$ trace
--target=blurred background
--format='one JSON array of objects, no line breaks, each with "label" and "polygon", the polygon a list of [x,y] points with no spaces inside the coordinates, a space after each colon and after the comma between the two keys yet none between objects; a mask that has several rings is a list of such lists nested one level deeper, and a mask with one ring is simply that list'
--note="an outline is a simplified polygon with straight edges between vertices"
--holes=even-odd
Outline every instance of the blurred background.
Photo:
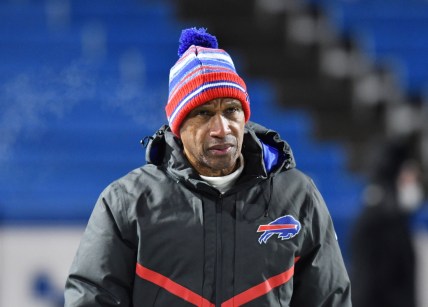
[{"label": "blurred background", "polygon": [[204,27],[218,38],[219,46],[230,53],[240,74],[246,81],[251,99],[252,120],[277,130],[293,149],[298,167],[312,177],[319,188],[331,212],[347,267],[353,282],[354,306],[428,306],[428,208],[426,199],[428,182],[428,2],[424,0],[209,0],[204,1],[188,0],[0,0],[0,306],[63,306],[62,292],[68,270],[85,226],[99,193],[112,181],[145,163],[145,151],[139,142],[166,122],[164,108],[167,99],[169,69],[177,59],[178,39],[184,27]]}]

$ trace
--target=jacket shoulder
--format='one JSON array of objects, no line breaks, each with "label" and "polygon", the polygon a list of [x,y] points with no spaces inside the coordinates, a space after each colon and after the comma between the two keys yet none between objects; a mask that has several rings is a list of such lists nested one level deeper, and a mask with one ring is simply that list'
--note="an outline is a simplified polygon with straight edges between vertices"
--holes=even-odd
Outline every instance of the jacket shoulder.
[{"label": "jacket shoulder", "polygon": [[282,171],[276,175],[279,186],[283,187],[284,191],[287,191],[286,195],[293,195],[293,198],[298,199],[302,209],[311,215],[315,214],[323,216],[325,218],[329,218],[330,214],[326,204],[321,194],[312,178],[308,175],[297,168],[293,168],[291,169]]},{"label": "jacket shoulder", "polygon": [[289,169],[285,169],[281,170],[277,175],[276,173],[277,180],[282,181],[284,181],[284,184],[287,184],[287,187],[294,187],[299,189],[303,192],[310,192],[315,188],[316,188],[314,183],[311,177],[297,168],[293,168]]}]

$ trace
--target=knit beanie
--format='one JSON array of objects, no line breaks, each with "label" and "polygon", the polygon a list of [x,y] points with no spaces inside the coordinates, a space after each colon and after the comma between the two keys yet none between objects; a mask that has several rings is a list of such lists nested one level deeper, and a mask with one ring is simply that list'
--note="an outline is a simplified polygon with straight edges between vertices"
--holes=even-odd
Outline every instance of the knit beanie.
[{"label": "knit beanie", "polygon": [[250,107],[249,98],[245,83],[239,76],[236,71],[232,60],[228,53],[218,47],[217,39],[203,29],[190,28],[183,30],[179,42],[179,47],[178,51],[179,59],[171,69],[169,79],[169,95],[168,102],[165,108],[169,124],[173,133],[178,137],[181,124],[191,110],[211,100],[218,98],[233,98],[240,101],[245,115],[245,121],[248,122],[250,115]]}]

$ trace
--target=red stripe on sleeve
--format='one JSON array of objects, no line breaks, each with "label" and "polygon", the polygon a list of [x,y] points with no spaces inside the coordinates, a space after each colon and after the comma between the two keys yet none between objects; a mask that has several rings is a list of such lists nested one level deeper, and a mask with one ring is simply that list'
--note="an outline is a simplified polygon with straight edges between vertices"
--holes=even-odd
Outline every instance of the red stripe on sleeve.
[{"label": "red stripe on sleeve", "polygon": [[136,273],[139,277],[155,284],[182,299],[196,306],[207,307],[214,307],[214,305],[206,299],[185,287],[173,281],[167,277],[161,274],[147,268],[137,263],[136,266]]}]

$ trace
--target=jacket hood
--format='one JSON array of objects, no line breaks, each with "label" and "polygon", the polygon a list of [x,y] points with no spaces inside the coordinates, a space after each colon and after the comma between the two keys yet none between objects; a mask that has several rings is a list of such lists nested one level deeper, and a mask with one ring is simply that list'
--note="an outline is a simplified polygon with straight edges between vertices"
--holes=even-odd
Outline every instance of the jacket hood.
[{"label": "jacket hood", "polygon": [[[278,132],[264,127],[256,123],[249,121],[245,127],[243,146],[242,150],[246,163],[252,166],[257,165],[258,169],[256,173],[265,177],[285,169],[290,169],[296,166],[295,160],[291,149],[287,142],[282,140]],[[164,125],[151,137],[146,138],[142,143],[146,147],[146,163],[158,166],[164,166],[182,171],[190,167],[188,161],[182,154],[182,146],[181,142],[172,132],[169,126]]]},{"label": "jacket hood", "polygon": [[263,163],[265,168],[268,173],[278,171],[284,168],[287,169],[295,168],[296,164],[292,150],[288,143],[280,137],[279,133],[273,130],[267,128],[259,124],[252,122],[247,122],[246,129],[249,134],[253,134],[260,144],[262,148]]}]

